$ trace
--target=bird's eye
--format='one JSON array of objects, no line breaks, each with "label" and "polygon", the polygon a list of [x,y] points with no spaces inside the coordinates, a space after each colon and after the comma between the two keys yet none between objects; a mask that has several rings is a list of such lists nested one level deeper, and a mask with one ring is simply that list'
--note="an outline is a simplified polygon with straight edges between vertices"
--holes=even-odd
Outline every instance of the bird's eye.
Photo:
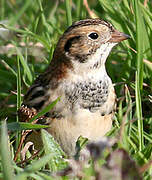
[{"label": "bird's eye", "polygon": [[98,38],[98,34],[95,32],[93,32],[89,34],[89,37],[94,40]]}]

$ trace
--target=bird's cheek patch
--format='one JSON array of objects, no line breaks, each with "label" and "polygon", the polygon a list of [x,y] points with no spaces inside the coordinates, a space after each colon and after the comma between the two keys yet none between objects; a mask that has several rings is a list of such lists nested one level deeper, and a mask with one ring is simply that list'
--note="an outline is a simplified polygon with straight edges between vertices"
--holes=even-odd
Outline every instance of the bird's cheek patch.
[{"label": "bird's cheek patch", "polygon": [[65,52],[69,52],[70,48],[71,48],[73,43],[77,43],[77,42],[80,38],[80,36],[75,36],[73,37],[68,39],[65,44],[64,48]]}]

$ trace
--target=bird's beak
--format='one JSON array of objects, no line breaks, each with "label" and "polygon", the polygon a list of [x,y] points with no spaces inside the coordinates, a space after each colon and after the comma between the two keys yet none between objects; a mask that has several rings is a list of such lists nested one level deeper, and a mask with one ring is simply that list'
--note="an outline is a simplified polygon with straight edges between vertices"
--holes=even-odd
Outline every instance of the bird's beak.
[{"label": "bird's beak", "polygon": [[123,33],[116,30],[114,30],[111,35],[111,38],[107,41],[110,42],[119,43],[120,42],[127,39],[132,38],[128,35]]}]

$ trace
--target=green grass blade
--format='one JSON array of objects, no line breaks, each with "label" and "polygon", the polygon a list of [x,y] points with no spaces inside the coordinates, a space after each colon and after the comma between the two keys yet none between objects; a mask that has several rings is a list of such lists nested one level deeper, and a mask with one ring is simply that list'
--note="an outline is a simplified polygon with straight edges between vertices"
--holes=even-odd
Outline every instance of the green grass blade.
[{"label": "green grass blade", "polygon": [[18,48],[16,46],[16,50],[19,57],[19,59],[24,69],[25,74],[26,74],[28,79],[31,84],[33,80],[32,74],[30,70],[26,61],[25,61],[23,56]]},{"label": "green grass blade", "polygon": [[[17,56],[17,112],[20,107],[21,105],[21,80],[20,65],[19,56]],[[18,130],[16,133],[16,149],[18,146],[20,137],[18,136],[20,136]],[[17,114],[16,119],[16,121],[19,122],[19,118]]]},{"label": "green grass blade", "polygon": [[20,108],[21,104],[21,79],[20,66],[19,56],[17,56],[17,69],[18,67],[17,74],[17,110]]},{"label": "green grass blade", "polygon": [[17,74],[11,66],[3,60],[1,60],[1,62],[7,69],[8,70],[13,73],[13,76],[14,74],[17,78]]},{"label": "green grass blade", "polygon": [[58,98],[46,107],[35,116],[29,121],[31,122],[35,120],[41,116],[45,115],[46,113],[50,111],[50,109],[52,109],[60,99],[60,97]]},{"label": "green grass blade", "polygon": [[11,122],[13,123],[8,123],[7,126],[8,130],[13,131],[20,131],[24,130],[35,129],[47,128],[50,126],[47,125],[35,124],[20,122]]},{"label": "green grass blade", "polygon": [[125,92],[126,99],[126,103],[128,107],[129,112],[128,110],[127,121],[127,125],[126,126],[127,132],[127,136],[130,136],[131,135],[132,125],[132,123],[128,120],[133,119],[132,114],[132,106],[133,106],[132,102],[131,95],[127,86],[126,84],[126,92],[125,90],[126,94]]},{"label": "green grass blade", "polygon": [[0,147],[1,147],[0,149],[1,155],[1,159],[3,170],[3,180],[11,180],[15,179],[14,173],[13,172],[13,168],[11,162],[12,162],[10,152],[8,142],[9,144],[8,137],[6,123],[6,121],[3,121],[2,123],[1,132]]},{"label": "green grass blade", "polygon": [[52,156],[53,155],[49,154],[42,157],[42,158],[36,161],[29,165],[25,168],[25,172],[30,173],[32,173],[36,171],[41,169],[43,167],[51,160]]},{"label": "green grass blade", "polygon": [[143,29],[144,27],[143,18],[141,14],[142,13],[139,5],[137,0],[134,1],[135,5],[135,9],[136,23],[136,28],[137,34],[136,38],[137,44],[137,60],[136,58],[137,62],[137,82],[140,90],[144,89],[143,88],[143,46],[144,42],[143,35]]},{"label": "green grass blade", "polygon": [[42,36],[40,36],[32,32],[28,29],[26,29],[26,33],[34,38],[38,41],[42,43],[47,50],[49,51],[51,46],[46,39],[47,38],[45,38]]},{"label": "green grass blade", "polygon": [[[38,172],[36,173],[44,179],[47,180],[54,180],[54,177],[50,177],[52,176],[45,174],[47,173]],[[66,180],[65,178],[64,180]],[[68,180],[68,179],[67,178],[67,180]]]},{"label": "green grass blade", "polygon": [[114,13],[114,10],[110,3],[106,0],[99,0],[99,1],[101,5],[102,6],[109,11],[112,11],[110,12]]},{"label": "green grass blade", "polygon": [[33,179],[40,180],[44,180],[42,177],[36,174],[32,173],[31,175],[30,173],[30,177]]},{"label": "green grass blade", "polygon": [[83,1],[81,0],[77,0],[77,2],[76,15],[77,19],[81,19],[81,13],[83,5]]},{"label": "green grass blade", "polygon": [[71,12],[70,0],[65,0],[66,12],[67,20],[67,24],[69,27],[72,23],[72,19]]},{"label": "green grass blade", "polygon": [[7,29],[11,31],[12,31],[26,35],[31,35],[31,32],[21,29],[8,25],[0,23],[0,27],[3,28]]},{"label": "green grass blade", "polygon": [[29,173],[23,173],[25,172],[18,174],[15,179],[16,180],[27,180],[27,178],[29,175]]},{"label": "green grass blade", "polygon": [[3,20],[4,20],[5,14],[5,0],[1,0],[0,13],[0,19]]},{"label": "green grass blade", "polygon": [[138,122],[138,127],[139,143],[139,149],[140,151],[143,150],[144,146],[143,131],[143,123],[142,112],[141,97],[140,89],[138,81],[138,76],[136,71],[136,85],[135,89],[136,101],[136,107]]},{"label": "green grass blade", "polygon": [[138,125],[139,141],[139,148],[140,152],[144,147],[143,134],[143,121],[142,114],[141,97],[141,92],[143,89],[143,40],[144,42],[143,35],[143,26],[144,28],[143,18],[141,14],[142,13],[139,5],[137,0],[135,0],[134,3],[135,7],[136,25],[137,37],[136,35],[137,45],[137,69],[135,86],[136,102],[136,108],[138,121]]}]

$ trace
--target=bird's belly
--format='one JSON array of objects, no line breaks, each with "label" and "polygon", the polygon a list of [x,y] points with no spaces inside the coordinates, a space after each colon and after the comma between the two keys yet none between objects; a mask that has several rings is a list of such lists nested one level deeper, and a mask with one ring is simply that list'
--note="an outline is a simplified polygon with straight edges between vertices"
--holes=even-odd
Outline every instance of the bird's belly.
[{"label": "bird's belly", "polygon": [[62,96],[61,102],[56,104],[56,110],[61,109],[60,114],[61,112],[61,118],[54,118],[51,122],[50,127],[48,130],[54,137],[58,142],[66,153],[71,156],[75,154],[75,144],[79,136],[82,136],[89,139],[91,141],[98,141],[111,129],[113,113],[113,110],[115,102],[115,94],[113,86],[110,79],[106,77],[102,80],[96,81],[95,80],[84,82],[85,83],[80,82],[71,84],[66,88]]},{"label": "bird's belly", "polygon": [[53,120],[48,130],[54,137],[58,142],[66,153],[70,156],[73,156],[75,153],[75,145],[77,140],[79,136],[82,136],[89,139],[91,141],[98,141],[111,129],[112,121],[112,114],[101,116],[100,113],[92,113],[87,110],[83,109],[84,110],[80,110],[79,114],[77,114],[73,115],[72,119],[67,118],[59,119],[61,120],[55,119]]}]

